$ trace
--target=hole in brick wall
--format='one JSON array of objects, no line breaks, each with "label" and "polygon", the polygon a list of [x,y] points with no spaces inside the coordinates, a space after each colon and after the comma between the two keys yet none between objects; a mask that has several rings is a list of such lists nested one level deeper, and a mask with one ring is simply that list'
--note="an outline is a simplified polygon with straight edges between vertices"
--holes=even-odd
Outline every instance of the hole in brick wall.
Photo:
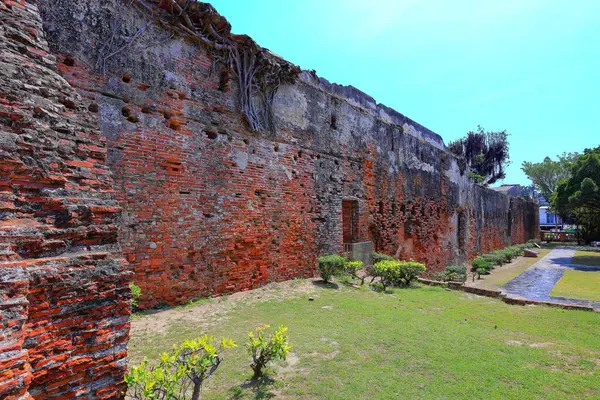
[{"label": "hole in brick wall", "polygon": [[246,138],[244,138],[243,141],[247,146],[249,144],[249,140]]},{"label": "hole in brick wall", "polygon": [[210,130],[206,130],[205,133],[208,138],[212,140],[216,139],[218,137],[218,133],[215,131]]},{"label": "hole in brick wall", "polygon": [[319,159],[321,158],[320,154],[317,154],[316,158]]},{"label": "hole in brick wall", "polygon": [[122,112],[121,110],[123,116],[126,117],[130,116],[131,112],[131,108],[127,106],[126,106],[122,108]]},{"label": "hole in brick wall", "polygon": [[75,65],[75,60],[70,56],[66,56],[63,63],[67,66],[71,67]]},{"label": "hole in brick wall", "polygon": [[227,68],[223,67],[222,67],[220,72],[219,79],[219,83],[218,90],[224,92],[226,92],[228,86],[229,78],[229,73]]},{"label": "hole in brick wall", "polygon": [[168,123],[168,127],[174,130],[178,130],[181,126],[183,123],[182,121],[177,118],[173,117],[169,119]]},{"label": "hole in brick wall", "polygon": [[337,116],[334,114],[331,115],[330,125],[331,129],[336,130],[337,130]]},{"label": "hole in brick wall", "polygon": [[301,158],[303,155],[303,151],[301,150],[299,151],[298,152],[298,158]]},{"label": "hole in brick wall", "polygon": [[338,160],[334,160],[335,165],[339,165],[339,161]]},{"label": "hole in brick wall", "polygon": [[172,115],[171,114],[169,111],[163,111],[163,115],[165,119],[170,119]]},{"label": "hole in brick wall", "polygon": [[188,195],[192,193],[188,191],[187,191],[180,191],[179,194],[186,195]]},{"label": "hole in brick wall", "polygon": [[97,113],[99,111],[99,107],[97,103],[91,103],[88,108],[89,111],[95,113]]},{"label": "hole in brick wall", "polygon": [[151,107],[147,105],[143,105],[145,106],[143,106],[142,105],[141,112],[145,114],[150,114],[151,112]]},{"label": "hole in brick wall", "polygon": [[135,123],[139,122],[139,118],[135,115],[129,115],[127,118],[127,120],[133,123]]},{"label": "hole in brick wall", "polygon": [[277,145],[274,146],[274,151],[277,152],[279,151],[279,146]]},{"label": "hole in brick wall", "polygon": [[19,46],[18,49],[19,53],[22,54],[26,54],[27,52],[27,48],[24,46]]},{"label": "hole in brick wall", "polygon": [[65,106],[67,108],[71,109],[75,109],[76,107],[75,103],[70,99],[64,97],[60,97],[59,100],[59,102]]},{"label": "hole in brick wall", "polygon": [[213,214],[207,213],[203,213],[203,216],[206,218],[212,218],[213,216]]},{"label": "hole in brick wall", "polygon": [[128,74],[123,74],[121,77],[122,81],[125,83],[129,83],[131,80],[131,76]]},{"label": "hole in brick wall", "polygon": [[227,139],[229,142],[233,141],[233,136],[229,135],[227,135]]},{"label": "hole in brick wall", "polygon": [[298,157],[295,155],[294,154],[293,159],[294,161],[298,161]]}]

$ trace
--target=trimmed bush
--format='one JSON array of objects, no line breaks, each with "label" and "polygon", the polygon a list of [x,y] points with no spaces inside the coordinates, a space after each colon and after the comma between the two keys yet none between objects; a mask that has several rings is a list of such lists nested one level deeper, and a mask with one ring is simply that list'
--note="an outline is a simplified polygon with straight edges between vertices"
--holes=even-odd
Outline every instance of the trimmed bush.
[{"label": "trimmed bush", "polygon": [[489,253],[481,255],[480,257],[486,261],[492,265],[490,266],[502,266],[504,262],[504,255],[500,254],[496,252],[491,252],[493,253]]},{"label": "trimmed bush", "polygon": [[371,254],[372,256],[372,261],[373,265],[381,261],[393,261],[396,259],[395,258],[386,254],[378,252],[373,251]]},{"label": "trimmed bush", "polygon": [[329,282],[330,278],[334,276],[342,274],[344,271],[344,267],[347,261],[344,257],[334,254],[330,255],[325,255],[318,258],[318,267],[321,277],[325,282]]},{"label": "trimmed bush", "polygon": [[387,286],[396,284],[399,280],[400,272],[400,262],[396,260],[382,260],[373,265],[372,270],[372,275],[375,277],[379,277],[384,290],[385,290]]},{"label": "trimmed bush", "polygon": [[466,281],[466,278],[467,270],[465,266],[460,266],[450,265],[452,266],[447,266],[444,272],[444,273],[446,277],[446,281],[458,282],[462,282]]},{"label": "trimmed bush", "polygon": [[347,261],[344,265],[344,272],[349,275],[356,278],[357,276],[358,270],[360,270],[363,266],[363,262],[361,261]]},{"label": "trimmed bush", "polygon": [[384,260],[375,264],[372,269],[373,276],[380,278],[384,289],[388,286],[395,285],[393,286],[410,285],[416,278],[416,277],[426,271],[425,265],[411,260],[410,261]]},{"label": "trimmed bush", "polygon": [[474,259],[471,264],[472,266],[472,270],[475,271],[478,269],[485,270],[483,271],[488,271],[492,269],[492,263],[485,258],[481,256],[479,256]]},{"label": "trimmed bush", "polygon": [[400,280],[408,287],[418,276],[426,271],[426,268],[424,264],[411,260],[409,261],[404,261],[400,263]]}]

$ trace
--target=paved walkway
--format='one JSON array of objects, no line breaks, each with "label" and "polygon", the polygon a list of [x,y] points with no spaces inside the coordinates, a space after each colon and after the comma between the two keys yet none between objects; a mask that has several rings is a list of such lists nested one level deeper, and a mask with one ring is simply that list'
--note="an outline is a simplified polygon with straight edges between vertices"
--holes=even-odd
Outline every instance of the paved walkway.
[{"label": "paved walkway", "polygon": [[500,289],[509,297],[541,301],[547,301],[579,305],[591,306],[600,311],[600,302],[591,301],[550,296],[551,290],[562,277],[564,273],[567,269],[583,270],[588,271],[600,271],[600,267],[593,267],[571,264],[575,251],[576,250],[567,248],[558,248],[553,250],[539,261],[520,275],[509,282]]}]

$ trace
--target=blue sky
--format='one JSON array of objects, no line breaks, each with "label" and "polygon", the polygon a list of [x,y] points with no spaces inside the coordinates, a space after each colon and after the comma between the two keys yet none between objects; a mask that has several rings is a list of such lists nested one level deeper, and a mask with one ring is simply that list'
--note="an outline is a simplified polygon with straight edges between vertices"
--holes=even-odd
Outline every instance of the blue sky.
[{"label": "blue sky", "polygon": [[305,69],[315,69],[319,75],[333,82],[352,85],[441,135],[447,143],[480,125],[489,130],[506,129],[510,134],[512,164],[503,183],[530,183],[520,169],[521,161],[541,161],[544,157],[600,145],[600,0],[504,0],[500,1],[462,0],[310,0],[296,1],[274,0],[212,0],[212,4],[231,22],[234,33],[247,33],[260,44]]}]

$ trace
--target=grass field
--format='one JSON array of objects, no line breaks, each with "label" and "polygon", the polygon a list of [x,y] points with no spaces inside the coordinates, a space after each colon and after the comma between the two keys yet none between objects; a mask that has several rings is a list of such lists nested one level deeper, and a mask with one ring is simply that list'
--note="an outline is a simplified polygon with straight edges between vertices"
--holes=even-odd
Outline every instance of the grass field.
[{"label": "grass field", "polygon": [[590,300],[600,301],[600,272],[583,271],[571,270],[567,270],[551,292],[552,296],[571,298]]},{"label": "grass field", "polygon": [[[600,314],[582,311],[572,311],[536,306],[512,306],[496,300],[432,287],[394,290],[389,294],[351,287],[328,288],[309,280],[298,280],[204,302],[198,305],[133,318],[129,352],[132,363],[138,363],[145,356],[153,360],[174,344],[204,333],[233,338],[240,346],[227,352],[225,360],[203,393],[205,399],[252,398],[340,399],[442,398],[529,399],[600,398]],[[249,330],[264,323],[274,326],[282,324],[288,327],[292,353],[286,362],[280,362],[270,369],[271,381],[256,387],[248,383],[251,373],[244,345]]]},{"label": "grass field", "polygon": [[500,267],[495,267],[489,275],[482,275],[480,279],[473,282],[467,282],[467,284],[478,287],[493,289],[497,289],[504,285],[521,274],[527,269],[537,262],[551,251],[550,247],[549,248],[535,249],[539,254],[537,258],[532,258],[520,257],[518,258],[510,264]]},{"label": "grass field", "polygon": [[572,261],[573,264],[583,265],[590,266],[600,266],[600,251],[576,251]]}]

